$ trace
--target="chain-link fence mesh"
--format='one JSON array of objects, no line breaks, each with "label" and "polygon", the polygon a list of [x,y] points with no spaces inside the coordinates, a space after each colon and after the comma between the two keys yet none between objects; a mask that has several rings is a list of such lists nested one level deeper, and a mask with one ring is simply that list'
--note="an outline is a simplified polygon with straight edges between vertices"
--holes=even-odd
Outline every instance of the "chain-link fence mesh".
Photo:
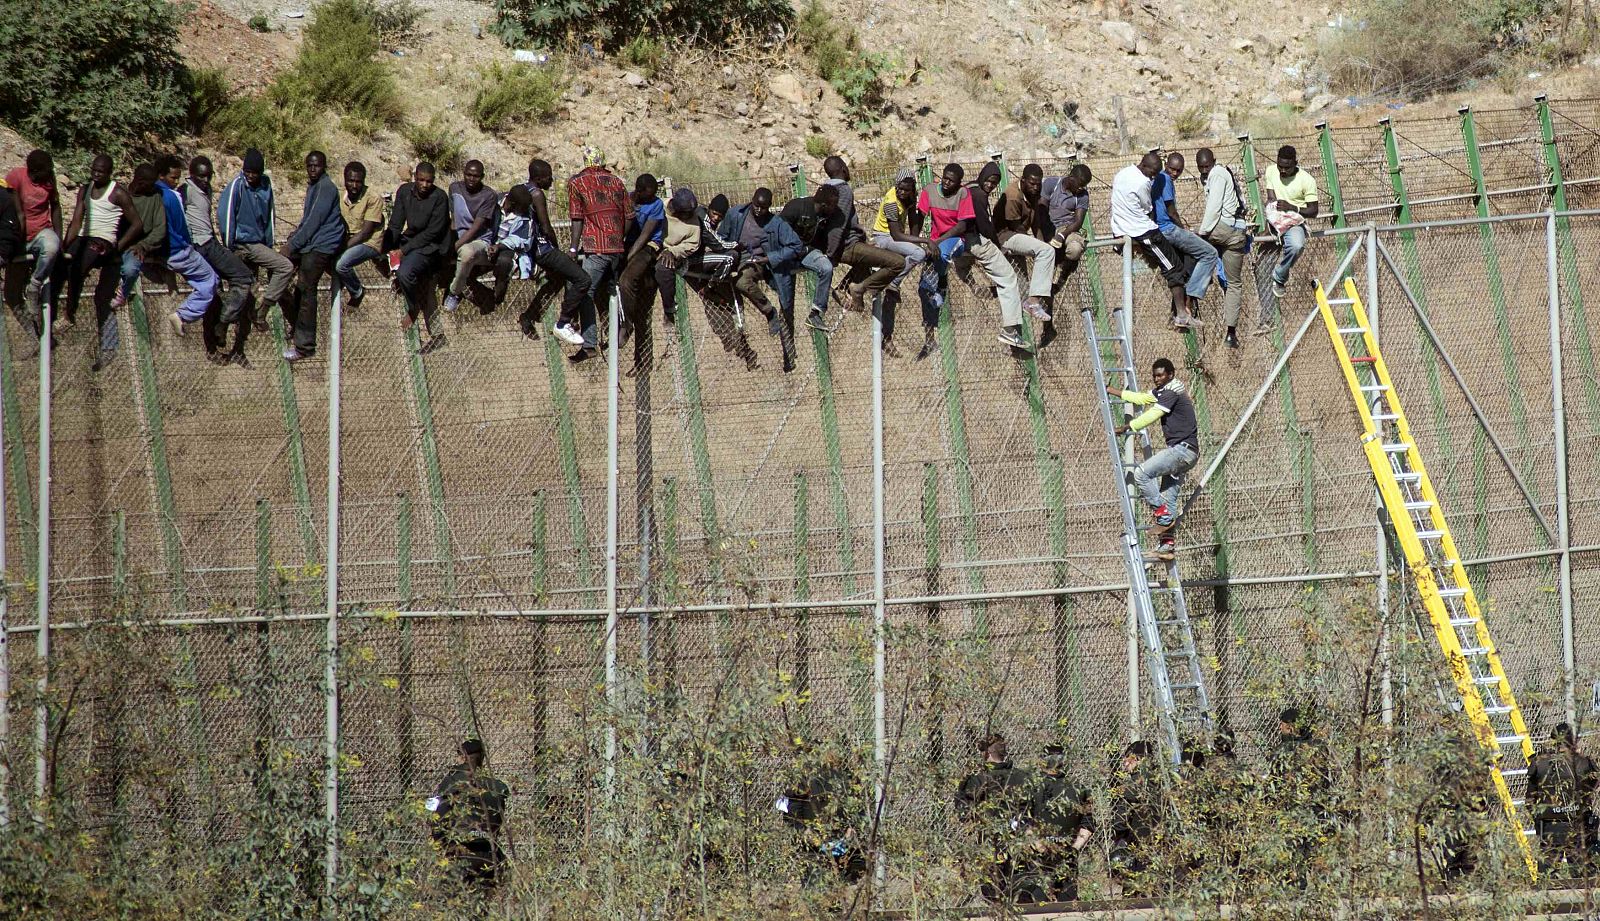
[{"label": "chain-link fence mesh", "polygon": [[[461,737],[482,737],[515,792],[509,825],[528,842],[599,834],[608,766],[627,784],[709,771],[745,827],[718,846],[760,874],[787,848],[769,815],[797,737],[870,751],[873,735],[874,476],[870,317],[830,306],[831,334],[796,325],[792,374],[762,314],[681,291],[673,325],[655,308],[643,364],[621,348],[615,564],[607,560],[608,365],[570,362],[548,327],[526,339],[515,320],[537,282],[516,282],[500,310],[463,309],[440,320],[448,344],[424,357],[384,281],[373,275],[371,295],[343,318],[338,672],[341,821],[365,828],[431,789]],[[119,358],[96,373],[82,327],[61,336],[52,391],[51,648],[49,788],[134,838],[237,835],[286,769],[307,774],[297,794],[316,812],[325,707],[323,677],[328,361],[284,365],[281,317],[251,339],[254,370],[208,365],[197,346],[165,334],[171,297],[152,293],[124,310]],[[900,305],[901,355],[882,362],[887,746],[893,760],[883,828],[892,905],[938,860],[951,787],[971,768],[971,740],[1000,728],[1024,758],[1063,738],[1092,786],[1102,753],[1156,717],[1142,673],[1134,676],[1143,725],[1130,725],[1126,592],[1116,503],[1079,310],[1105,317],[1124,297],[1122,256],[1096,245],[1055,306],[1059,340],[1025,362],[994,342],[999,311],[981,275],[951,274],[951,307],[920,360],[915,298]],[[1588,712],[1597,675],[1591,600],[1600,584],[1594,490],[1559,501],[1553,411],[1559,381],[1570,459],[1600,444],[1600,395],[1586,310],[1600,299],[1589,261],[1600,219],[1556,220],[1562,375],[1552,376],[1546,218],[1377,232],[1377,289],[1368,289],[1366,251],[1349,266],[1372,310],[1414,429],[1533,727],[1564,715],[1562,598],[1575,605],[1579,711]],[[1327,644],[1347,620],[1374,616],[1381,534],[1349,396],[1320,324],[1314,324],[1275,379],[1267,375],[1346,251],[1366,236],[1314,237],[1271,331],[1227,349],[1212,301],[1194,338],[1168,330],[1165,285],[1136,260],[1131,273],[1135,349],[1142,363],[1169,355],[1197,398],[1204,470],[1243,419],[1226,461],[1190,503],[1180,540],[1190,606],[1220,720],[1256,758],[1285,703],[1348,705],[1368,690]],[[8,799],[25,804],[34,785],[36,520],[38,400],[34,341],[8,322],[3,358],[11,683]],[[1477,181],[1458,120],[1394,126],[1392,160],[1384,128],[1342,129],[1328,136],[1350,224],[1394,222],[1399,180],[1418,220],[1472,216]],[[1491,215],[1533,212],[1553,204],[1538,111],[1475,112],[1480,165]],[[1552,134],[1574,209],[1592,199],[1600,146],[1591,102],[1555,106]],[[1249,257],[1241,332],[1262,316],[1277,250],[1261,239]],[[702,203],[720,191],[737,205],[763,184],[786,200],[796,177],[692,183]],[[1255,140],[1257,172],[1284,141],[1325,184],[1317,137]],[[863,223],[894,178],[889,168],[852,177]],[[735,726],[740,755],[717,762],[697,726]],[[617,580],[617,671],[606,671],[607,566]],[[1394,631],[1418,636],[1404,581],[1390,581]],[[1403,701],[1428,700],[1431,674],[1400,670]],[[1241,146],[1217,145],[1217,159],[1254,187]],[[1116,163],[1095,163],[1095,222]],[[384,841],[421,840],[421,823],[383,825]],[[1571,580],[1561,585],[1561,520],[1570,521]],[[1179,199],[1197,217],[1201,190],[1185,176]],[[757,370],[732,353],[738,335],[756,350]],[[1437,344],[1418,321],[1409,295],[1425,307]]]}]

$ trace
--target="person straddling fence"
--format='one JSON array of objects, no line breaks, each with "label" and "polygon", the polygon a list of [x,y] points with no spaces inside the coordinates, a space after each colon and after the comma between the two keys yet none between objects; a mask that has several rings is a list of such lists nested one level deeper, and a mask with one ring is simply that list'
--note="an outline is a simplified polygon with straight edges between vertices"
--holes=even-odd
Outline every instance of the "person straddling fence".
[{"label": "person straddling fence", "polygon": [[185,166],[177,157],[167,156],[160,159],[154,167],[159,177],[155,185],[162,197],[167,234],[161,259],[169,270],[183,278],[191,287],[189,295],[168,318],[169,329],[178,337],[186,337],[189,324],[202,320],[214,296],[218,280],[216,273],[192,244],[183,203],[172,183],[180,181]]},{"label": "person straddling fence", "polygon": [[25,288],[25,301],[37,334],[46,328],[43,311],[44,294],[62,247],[63,219],[52,156],[45,151],[36,148],[26,155],[24,164],[9,171],[4,178],[4,184],[10,189],[22,223],[25,252],[34,256],[34,263]]},{"label": "person straddling fence", "polygon": [[[126,186],[113,180],[114,164],[111,157],[101,154],[91,162],[89,182],[80,187],[77,205],[67,230],[62,260],[58,264],[65,273],[64,285],[58,281],[52,288],[53,295],[65,288],[67,300],[63,313],[52,306],[52,313],[69,327],[74,324],[82,288],[91,271],[99,267],[100,273],[93,293],[99,349],[92,369],[97,372],[106,366],[118,348],[118,325],[110,303],[120,290],[122,255],[144,236],[143,223]],[[22,251],[19,231],[17,251]]]},{"label": "person straddling fence", "polygon": [[664,311],[675,317],[677,310],[677,280],[679,276],[701,297],[710,326],[727,351],[744,360],[747,371],[759,368],[758,355],[750,345],[736,313],[733,284],[741,265],[738,245],[719,236],[714,229],[729,209],[726,195],[717,195],[702,209],[690,188],[677,188],[666,208],[668,220],[664,238],[664,250],[657,262],[657,283],[662,295]]},{"label": "person straddling fence", "polygon": [[447,313],[454,312],[478,275],[488,264],[487,251],[494,241],[497,227],[497,207],[500,197],[494,189],[484,184],[484,165],[479,160],[470,160],[462,167],[462,179],[451,183],[448,190],[451,205],[453,237],[451,244],[455,267],[455,272],[448,286],[443,306]]},{"label": "person straddling fence", "polygon": [[501,880],[506,860],[500,841],[510,789],[506,784],[493,776],[486,766],[486,754],[483,742],[470,738],[459,745],[461,761],[443,776],[434,796],[425,802],[431,814],[431,835],[445,857],[454,864],[464,884],[484,897],[491,895]]},{"label": "person straddling fence", "polygon": [[344,165],[343,176],[345,193],[339,198],[339,205],[347,230],[333,271],[333,288],[336,295],[342,288],[345,293],[343,307],[350,310],[358,309],[367,293],[357,271],[363,263],[374,262],[382,273],[388,273],[388,266],[379,250],[384,226],[384,203],[381,195],[366,185],[367,170],[363,162],[353,161]]},{"label": "person straddling fence", "polygon": [[[1086,164],[1075,163],[1063,177],[1046,177],[1041,186],[1041,204],[1038,210],[1039,227],[1036,233],[1058,251],[1056,257],[1056,276],[1052,284],[1052,305],[1059,303],[1060,293],[1069,277],[1076,271],[1087,248],[1087,242],[1083,231],[1089,208],[1088,186],[1094,175]],[[1044,322],[1038,346],[1044,348],[1053,342],[1058,334],[1053,318]]]},{"label": "person straddling fence", "polygon": [[[903,257],[905,266],[892,280],[884,294],[881,310],[884,340],[889,343],[894,336],[896,315],[904,281],[917,268],[938,257],[937,249],[923,233],[924,214],[917,206],[918,194],[915,171],[907,166],[897,171],[894,184],[884,193],[873,223],[871,241],[874,246]],[[938,322],[937,308],[930,312],[931,299],[923,299],[924,341],[916,357],[919,361],[931,354],[935,346],[934,337]]]},{"label": "person straddling fence", "polygon": [[655,266],[664,238],[666,221],[665,206],[659,197],[659,184],[655,177],[647,173],[636,177],[632,199],[634,212],[624,238],[626,252],[618,285],[623,309],[623,322],[619,329],[620,345],[625,344],[631,334],[634,338],[634,366],[647,366],[654,349],[650,326],[650,309],[656,299]]},{"label": "person straddling fence", "polygon": [[562,305],[555,324],[554,335],[560,340],[582,347],[585,338],[570,325],[584,315],[592,317],[593,307],[590,295],[590,278],[575,257],[576,246],[563,250],[548,212],[548,192],[555,182],[550,163],[541,159],[532,159],[528,165],[529,181],[524,187],[529,193],[534,222],[532,250],[535,264],[546,272],[546,278],[518,319],[524,336],[537,339],[537,329],[549,301],[558,290],[564,290]]},{"label": "person straddling fence", "polygon": [[1594,762],[1579,751],[1570,725],[1563,722],[1552,728],[1549,743],[1535,755],[1528,767],[1526,801],[1533,818],[1541,847],[1541,864],[1546,871],[1562,866],[1577,871],[1585,871],[1589,864],[1589,853],[1595,845],[1595,816],[1592,806],[1600,775]]},{"label": "person straddling fence", "polygon": [[217,229],[221,242],[253,270],[266,272],[266,279],[252,312],[255,328],[264,331],[267,327],[268,311],[281,304],[293,281],[294,267],[288,258],[278,251],[275,236],[274,190],[271,176],[266,173],[264,155],[252,147],[244,155],[241,173],[229,182],[217,200]]},{"label": "person straddling fence", "polygon": [[[486,251],[495,281],[490,311],[502,304],[507,296],[512,277],[527,279],[532,276],[534,267],[533,248],[537,238],[532,211],[532,198],[527,185],[516,185],[504,196],[499,208],[499,216],[494,242]],[[537,328],[532,328],[530,338],[538,339]]]},{"label": "person straddling fence", "polygon": [[319,302],[318,287],[323,276],[330,273],[348,230],[339,202],[340,194],[327,172],[326,156],[320,151],[311,151],[305,158],[308,186],[301,220],[286,246],[287,254],[298,270],[298,282],[284,302],[285,318],[293,328],[292,342],[282,354],[284,360],[291,363],[313,357],[316,351]]},{"label": "person straddling fence", "polygon": [[609,315],[611,293],[617,279],[625,249],[626,228],[633,218],[633,203],[624,182],[609,170],[604,153],[595,147],[584,147],[584,168],[567,182],[572,244],[568,251],[576,256],[581,254],[582,265],[589,278],[587,312],[577,317],[563,316],[563,325],[571,332],[573,322],[579,323],[580,350],[569,358],[575,364],[597,355],[597,324],[601,314]]},{"label": "person straddling fence", "polygon": [[1154,525],[1149,531],[1159,542],[1150,558],[1163,561],[1175,559],[1175,530],[1178,495],[1186,474],[1198,460],[1197,422],[1193,403],[1182,382],[1176,379],[1174,364],[1163,356],[1152,363],[1152,391],[1121,390],[1109,384],[1106,389],[1109,395],[1129,404],[1145,407],[1144,411],[1116,428],[1117,435],[1140,431],[1159,420],[1166,445],[1134,468],[1133,481],[1152,513]]},{"label": "person straddling fence", "polygon": [[1217,269],[1219,255],[1214,247],[1189,230],[1178,209],[1176,195],[1176,180],[1182,176],[1186,165],[1184,156],[1175,152],[1168,155],[1163,168],[1152,180],[1152,202],[1157,225],[1166,240],[1193,264],[1184,289],[1185,297],[1175,304],[1174,325],[1178,327],[1199,327],[1198,304],[1207,292]]},{"label": "person straddling fence", "polygon": [[[823,252],[834,265],[850,267],[844,287],[847,310],[863,311],[870,300],[882,317],[892,316],[894,303],[884,306],[884,299],[899,300],[898,287],[891,289],[892,283],[906,273],[904,254],[882,248],[871,242],[859,219],[849,166],[843,158],[831,155],[824,162],[824,170],[828,177],[822,185],[838,189],[838,210],[843,219],[829,228]],[[881,348],[891,357],[899,357],[892,339],[892,323],[886,319]]]},{"label": "person straddling fence", "polygon": [[1224,287],[1222,310],[1226,331],[1224,342],[1228,348],[1238,348],[1236,329],[1243,291],[1244,260],[1251,244],[1247,209],[1240,194],[1240,185],[1237,177],[1229,167],[1216,165],[1214,151],[1202,147],[1195,155],[1197,170],[1205,185],[1205,210],[1198,230],[1199,236],[1217,250],[1222,266],[1221,283]]},{"label": "person straddling fence", "polygon": [[1141,255],[1164,279],[1179,303],[1186,303],[1190,273],[1181,255],[1162,234],[1155,221],[1152,194],[1152,182],[1161,170],[1161,157],[1150,151],[1138,163],[1122,168],[1113,179],[1110,202],[1110,222],[1113,235],[1131,240]]},{"label": "person straddling fence", "polygon": [[997,240],[1004,254],[1025,260],[1031,267],[1029,271],[1029,293],[1023,305],[1025,312],[1042,321],[1050,321],[1056,258],[1056,251],[1049,243],[1050,236],[1041,237],[1036,235],[1038,229],[1037,212],[1041,205],[1043,180],[1043,169],[1037,164],[1027,164],[1019,178],[1012,181],[997,201],[994,216]]},{"label": "person straddling fence", "polygon": [[823,185],[810,196],[795,197],[786,203],[779,216],[795,233],[804,245],[802,256],[796,266],[772,264],[773,284],[778,293],[780,315],[783,325],[780,336],[788,336],[784,346],[786,351],[791,350],[794,330],[794,305],[796,277],[801,269],[813,272],[815,276],[812,304],[806,319],[806,326],[827,332],[824,316],[831,293],[834,264],[826,252],[828,235],[835,229],[843,227],[844,217],[841,206],[838,186]]},{"label": "person straddling fence", "polygon": [[[750,203],[730,208],[716,228],[723,240],[739,244],[740,265],[735,284],[736,293],[759,311],[768,321],[770,331],[781,338],[787,334],[785,324],[763,290],[769,278],[773,279],[773,288],[777,288],[776,276],[780,273],[792,274],[800,264],[808,249],[795,231],[785,220],[771,212],[772,194],[770,189],[763,187],[754,190]],[[783,346],[783,366],[786,373],[795,368],[792,341]]]},{"label": "person straddling fence", "polygon": [[[1286,294],[1291,270],[1303,251],[1307,241],[1307,221],[1319,216],[1318,191],[1314,177],[1298,167],[1296,147],[1285,145],[1278,150],[1275,160],[1262,178],[1262,187],[1266,201],[1265,216],[1268,223],[1280,237],[1281,252],[1273,274],[1273,301],[1281,300]],[[1263,315],[1260,332],[1266,332],[1271,326],[1270,318]]]},{"label": "person straddling fence", "polygon": [[411,330],[420,312],[429,336],[428,341],[419,348],[419,354],[431,353],[446,344],[446,335],[433,329],[436,307],[434,275],[450,256],[450,207],[447,196],[435,187],[435,167],[424,160],[416,165],[411,182],[403,184],[396,191],[384,243],[395,271],[395,279],[406,302],[406,314],[402,320],[402,328]]},{"label": "person straddling fence", "polygon": [[[213,166],[208,157],[197,156],[188,163],[188,178],[176,187],[182,201],[192,243],[220,279],[227,284],[227,292],[213,297],[202,321],[202,337],[209,360],[220,365],[236,364],[247,369],[251,367],[245,355],[245,345],[250,327],[244,316],[245,306],[255,282],[254,273],[232,251],[220,244],[215,232],[212,188]],[[235,337],[232,349],[226,348],[227,329],[235,326]]]},{"label": "person straddling fence", "polygon": [[1001,173],[998,163],[988,162],[980,171],[977,180],[966,187],[969,197],[969,212],[963,220],[962,237],[967,249],[993,285],[1000,308],[1001,330],[997,340],[1016,354],[1027,354],[1033,351],[1021,337],[1023,302],[1016,274],[998,243],[998,234],[991,214],[990,201],[1000,183]]}]

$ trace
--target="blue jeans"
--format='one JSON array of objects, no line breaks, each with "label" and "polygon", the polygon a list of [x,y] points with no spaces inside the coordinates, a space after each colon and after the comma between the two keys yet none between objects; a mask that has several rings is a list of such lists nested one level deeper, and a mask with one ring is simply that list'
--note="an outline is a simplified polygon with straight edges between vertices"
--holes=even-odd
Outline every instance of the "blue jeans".
[{"label": "blue jeans", "polygon": [[1187,229],[1173,225],[1160,228],[1164,237],[1181,253],[1197,261],[1189,276],[1185,290],[1190,297],[1199,298],[1204,296],[1217,270],[1219,259],[1216,248]]},{"label": "blue jeans", "polygon": [[35,261],[31,280],[42,286],[49,278],[62,247],[61,240],[53,228],[47,227],[38,232],[25,248],[26,252],[34,255]]},{"label": "blue jeans", "polygon": [[949,264],[966,249],[965,241],[957,236],[941,241],[937,250],[940,257],[925,261],[918,285],[918,295],[922,307],[923,323],[926,328],[937,327],[941,310],[947,296]]},{"label": "blue jeans", "polygon": [[1300,257],[1307,243],[1307,232],[1304,224],[1288,228],[1281,236],[1282,252],[1273,273],[1273,279],[1279,285],[1286,285],[1292,268]]},{"label": "blue jeans", "polygon": [[610,311],[610,298],[618,280],[623,254],[584,254],[581,265],[590,280],[589,297],[579,304],[577,322],[584,341],[583,348],[596,349],[598,341],[598,315],[601,303]]},{"label": "blue jeans", "polygon": [[332,285],[334,295],[338,296],[341,289],[347,290],[352,297],[363,297],[365,289],[358,276],[357,267],[367,261],[379,258],[381,254],[375,247],[364,243],[351,246],[338,256],[335,266]]},{"label": "blue jeans", "polygon": [[1133,475],[1134,482],[1146,503],[1153,508],[1175,505],[1185,475],[1197,462],[1198,454],[1185,443],[1167,447],[1155,453],[1135,468]]},{"label": "blue jeans", "polygon": [[[831,289],[834,266],[827,256],[816,250],[808,250],[797,266],[813,272],[816,276],[813,304],[817,309],[826,310]],[[788,323],[792,326],[797,268],[792,265],[781,271],[773,269],[773,285],[777,292],[780,308]]]}]

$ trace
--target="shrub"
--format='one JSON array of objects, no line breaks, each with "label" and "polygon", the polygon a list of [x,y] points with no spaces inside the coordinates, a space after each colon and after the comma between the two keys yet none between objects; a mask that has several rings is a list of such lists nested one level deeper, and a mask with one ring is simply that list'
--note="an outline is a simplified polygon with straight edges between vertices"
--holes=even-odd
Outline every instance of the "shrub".
[{"label": "shrub", "polygon": [[451,127],[440,113],[435,115],[426,123],[407,127],[403,132],[415,159],[428,161],[444,172],[453,172],[459,169],[465,158],[465,145],[458,130]]},{"label": "shrub", "polygon": [[95,153],[118,155],[143,143],[167,140],[181,130],[188,112],[187,69],[177,49],[179,7],[164,0],[77,0],[30,12],[13,4],[0,20],[0,120],[40,146],[51,149],[69,173]]},{"label": "shrub", "polygon": [[658,178],[671,177],[677,185],[689,184],[736,175],[741,172],[737,164],[716,160],[707,160],[702,155],[706,150],[684,147],[646,148],[631,146],[624,150],[625,164],[630,174],[650,173]]},{"label": "shrub", "polygon": [[249,18],[247,25],[250,30],[260,33],[266,33],[272,31],[270,23],[266,16],[261,14],[255,14]]},{"label": "shrub", "polygon": [[836,24],[833,16],[813,0],[795,24],[795,41],[812,60],[817,71],[844,99],[847,114],[857,132],[865,132],[875,125],[887,107],[887,84],[885,78],[892,70],[892,63],[887,55],[865,52],[860,47],[858,35],[852,26]]},{"label": "shrub", "polygon": [[309,107],[329,108],[387,125],[398,121],[402,112],[394,75],[385,61],[378,57],[382,52],[378,30],[371,16],[371,0],[328,0],[315,8],[294,66],[277,80],[285,94]]},{"label": "shrub", "polygon": [[637,35],[620,49],[619,58],[625,64],[637,70],[645,77],[654,78],[660,71],[665,55],[665,46],[661,41],[641,34]]},{"label": "shrub", "polygon": [[417,38],[423,10],[410,0],[362,0],[360,4],[373,27],[382,47],[391,50],[410,44]]},{"label": "shrub", "polygon": [[564,71],[554,66],[537,66],[519,62],[509,65],[497,63],[484,70],[482,82],[469,105],[474,122],[483,130],[496,133],[516,123],[549,121],[558,111],[568,82]]},{"label": "shrub", "polygon": [[232,89],[226,74],[218,68],[197,68],[189,71],[187,120],[190,132],[198,132],[204,129],[209,120],[224,108],[232,98]]},{"label": "shrub", "polygon": [[1175,120],[1174,126],[1179,138],[1185,140],[1199,137],[1208,130],[1210,123],[1210,113],[1206,106],[1198,105],[1189,108],[1180,113]]},{"label": "shrub", "polygon": [[531,44],[560,47],[578,41],[611,45],[621,37],[644,36],[693,45],[721,47],[736,39],[755,36],[776,40],[795,18],[789,0],[701,0],[695,3],[681,3],[674,0],[495,0],[496,20],[491,29],[509,45],[521,48]]},{"label": "shrub", "polygon": [[1453,87],[1468,79],[1495,70],[1494,52],[1518,44],[1523,27],[1552,9],[1552,0],[1476,0],[1464,3],[1459,0],[1361,0],[1351,12],[1350,24],[1333,32],[1321,47],[1321,60],[1336,86],[1349,91],[1376,94],[1395,92],[1412,98]]},{"label": "shrub", "polygon": [[823,135],[817,134],[810,134],[805,141],[805,149],[808,155],[814,158],[825,158],[834,154],[835,149],[831,141]]},{"label": "shrub", "polygon": [[302,104],[275,99],[270,91],[265,94],[234,99],[213,115],[208,124],[208,132],[230,150],[241,151],[252,146],[262,151],[272,168],[297,164],[307,151],[323,146],[319,127],[322,116],[320,111],[306,108]]}]

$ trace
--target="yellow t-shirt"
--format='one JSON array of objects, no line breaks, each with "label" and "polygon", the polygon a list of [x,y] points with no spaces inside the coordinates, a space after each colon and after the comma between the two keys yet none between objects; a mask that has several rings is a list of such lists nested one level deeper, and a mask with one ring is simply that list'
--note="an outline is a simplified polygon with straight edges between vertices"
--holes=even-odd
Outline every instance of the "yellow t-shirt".
[{"label": "yellow t-shirt", "polygon": [[891,186],[886,192],[881,201],[872,229],[874,234],[891,234],[889,223],[892,220],[899,222],[905,232],[910,232],[910,221],[911,215],[905,213],[906,209],[902,205],[897,195],[895,187]]},{"label": "yellow t-shirt", "polygon": [[1287,183],[1282,182],[1276,164],[1270,164],[1264,176],[1264,180],[1277,199],[1299,208],[1319,200],[1315,179],[1303,168],[1299,168],[1292,180]]},{"label": "yellow t-shirt", "polygon": [[347,193],[341,193],[339,200],[341,212],[349,231],[353,235],[359,233],[366,221],[376,222],[382,229],[384,214],[384,205],[382,197],[368,188],[363,196],[353,204],[349,201]]}]

